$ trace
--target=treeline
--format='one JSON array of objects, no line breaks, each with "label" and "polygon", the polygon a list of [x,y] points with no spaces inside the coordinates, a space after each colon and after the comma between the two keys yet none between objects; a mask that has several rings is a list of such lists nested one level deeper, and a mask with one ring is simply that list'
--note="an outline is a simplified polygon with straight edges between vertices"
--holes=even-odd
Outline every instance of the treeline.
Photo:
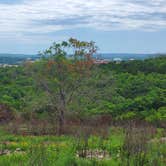
[{"label": "treeline", "polygon": [[[72,103],[68,105],[68,109],[82,116],[101,115],[111,115],[115,119],[143,119],[150,122],[164,122],[166,119],[166,56],[159,57],[143,60],[125,61],[118,64],[113,62],[99,66],[93,66],[92,76],[79,85],[78,91],[74,94],[75,98]],[[48,117],[51,108],[48,97],[43,89],[39,87],[38,82],[27,68],[25,64],[19,67],[5,68],[0,68],[0,103],[9,106],[14,111],[23,115],[33,112],[40,117],[44,116]],[[36,62],[34,69],[37,72],[39,68],[41,68],[43,62]]]},{"label": "treeline", "polygon": [[127,72],[133,74],[137,74],[139,72],[145,73],[146,74],[151,73],[155,73],[166,74],[166,62],[165,64],[166,55],[162,55],[155,58],[151,58],[143,60],[124,61],[122,63],[118,64],[115,63],[117,62],[111,62],[107,65],[105,65],[101,66],[105,69],[113,70],[119,73],[120,72]]}]

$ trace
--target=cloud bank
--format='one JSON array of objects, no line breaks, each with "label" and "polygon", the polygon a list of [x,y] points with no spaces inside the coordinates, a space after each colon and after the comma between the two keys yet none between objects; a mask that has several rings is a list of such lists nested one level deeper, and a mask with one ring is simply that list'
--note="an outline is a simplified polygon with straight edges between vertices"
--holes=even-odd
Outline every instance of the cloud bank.
[{"label": "cloud bank", "polygon": [[[61,30],[66,30],[81,28],[86,28],[104,31],[130,30],[153,31],[160,31],[166,28],[166,0],[87,0],[89,1],[81,0],[0,0],[0,30],[1,42],[11,40],[9,41],[17,41],[30,44],[35,43],[37,39],[39,44],[48,43],[48,41],[53,40],[53,36],[51,36],[52,33],[57,32]],[[56,38],[62,39],[66,36],[58,36]]]}]

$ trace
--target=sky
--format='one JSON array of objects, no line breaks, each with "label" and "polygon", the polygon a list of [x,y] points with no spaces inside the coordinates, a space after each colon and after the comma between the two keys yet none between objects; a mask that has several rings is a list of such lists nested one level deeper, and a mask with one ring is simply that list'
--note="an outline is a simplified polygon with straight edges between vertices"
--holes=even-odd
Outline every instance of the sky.
[{"label": "sky", "polygon": [[0,0],[0,53],[14,53],[35,54],[39,51],[43,50],[50,46],[54,41],[58,42],[69,39],[71,36],[80,40],[90,41],[94,40],[100,49],[99,52],[108,53],[166,53],[166,0],[87,0],[89,1],[83,0]]}]

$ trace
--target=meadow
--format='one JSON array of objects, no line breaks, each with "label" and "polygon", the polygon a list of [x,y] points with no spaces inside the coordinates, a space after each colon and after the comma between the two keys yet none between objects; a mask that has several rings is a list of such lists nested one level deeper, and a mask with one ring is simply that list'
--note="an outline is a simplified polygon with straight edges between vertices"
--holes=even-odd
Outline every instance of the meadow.
[{"label": "meadow", "polygon": [[98,135],[88,135],[80,137],[74,137],[65,135],[61,136],[36,136],[28,135],[24,136],[11,134],[1,129],[0,140],[0,165],[7,166],[27,166],[31,165],[38,166],[85,166],[83,165],[92,166],[109,166],[111,165],[116,166],[120,165],[129,166],[127,165],[133,166],[138,165],[155,166],[157,165],[164,166],[166,162],[166,143],[164,135],[164,130],[160,129],[155,129],[149,126],[145,127],[138,127],[133,130],[129,127],[125,129],[118,127],[111,127],[107,136],[103,137]]}]

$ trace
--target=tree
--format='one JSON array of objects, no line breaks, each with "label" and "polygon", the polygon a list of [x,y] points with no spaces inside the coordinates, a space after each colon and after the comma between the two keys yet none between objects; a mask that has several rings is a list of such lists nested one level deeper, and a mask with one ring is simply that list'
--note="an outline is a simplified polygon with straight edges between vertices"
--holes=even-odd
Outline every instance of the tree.
[{"label": "tree", "polygon": [[52,107],[55,114],[58,120],[58,130],[60,135],[63,131],[65,120],[65,114],[68,112],[69,104],[71,104],[76,97],[75,95],[79,88],[87,78],[91,77],[91,71],[93,67],[93,54],[97,52],[97,48],[94,42],[90,42],[80,41],[72,38],[67,41],[64,41],[60,43],[55,43],[48,49],[41,54],[43,58],[39,63],[32,66],[35,72],[35,77],[38,83],[39,87],[43,89],[47,94],[48,99],[49,97],[49,103]]}]

